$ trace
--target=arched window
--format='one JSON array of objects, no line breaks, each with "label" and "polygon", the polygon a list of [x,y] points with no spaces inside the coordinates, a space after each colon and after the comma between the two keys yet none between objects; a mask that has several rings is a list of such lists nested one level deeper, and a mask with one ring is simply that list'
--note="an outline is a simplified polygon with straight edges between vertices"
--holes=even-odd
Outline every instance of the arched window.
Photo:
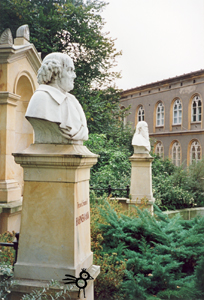
[{"label": "arched window", "polygon": [[157,104],[156,115],[156,126],[163,126],[164,124],[164,106],[162,102],[159,102],[158,106]]},{"label": "arched window", "polygon": [[145,115],[143,106],[141,105],[138,110],[138,123],[140,121],[144,121],[144,115]]},{"label": "arched window", "polygon": [[190,164],[194,161],[196,162],[200,160],[201,158],[201,147],[199,142],[197,141],[199,140],[194,140],[191,145],[190,150]]},{"label": "arched window", "polygon": [[182,100],[178,99],[176,100],[175,100],[173,108],[173,123],[174,125],[179,124],[183,123],[182,122],[182,106],[181,101]]},{"label": "arched window", "polygon": [[181,150],[180,143],[177,141],[175,141],[172,146],[172,161],[175,166],[180,166],[181,162]]},{"label": "arched window", "polygon": [[164,158],[164,151],[163,144],[160,140],[159,143],[158,141],[155,147],[155,154],[161,157],[162,158]]},{"label": "arched window", "polygon": [[201,120],[201,111],[202,105],[201,98],[197,95],[193,98],[192,105],[192,116],[191,121],[194,122],[200,122]]}]

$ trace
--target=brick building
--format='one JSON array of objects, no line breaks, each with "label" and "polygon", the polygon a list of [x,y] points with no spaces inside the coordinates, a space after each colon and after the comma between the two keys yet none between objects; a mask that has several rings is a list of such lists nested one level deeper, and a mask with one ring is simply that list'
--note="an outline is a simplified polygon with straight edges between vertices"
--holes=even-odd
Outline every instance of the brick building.
[{"label": "brick building", "polygon": [[127,107],[131,104],[130,115],[127,116],[125,121],[131,122],[134,128],[138,121],[145,120],[148,124],[150,137],[156,153],[163,157],[170,157],[175,165],[179,165],[183,162],[188,165],[194,160],[200,160],[204,152],[204,135],[203,112],[204,86],[204,70],[197,71],[156,82],[131,89],[122,92],[121,107]]}]

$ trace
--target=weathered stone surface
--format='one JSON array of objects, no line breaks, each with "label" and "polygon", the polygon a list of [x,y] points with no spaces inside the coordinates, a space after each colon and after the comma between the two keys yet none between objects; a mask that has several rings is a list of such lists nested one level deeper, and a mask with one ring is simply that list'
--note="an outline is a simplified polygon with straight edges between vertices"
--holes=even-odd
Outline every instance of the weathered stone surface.
[{"label": "weathered stone surface", "polygon": [[45,57],[39,70],[38,71],[38,82],[40,85],[30,100],[26,113],[26,117],[33,127],[35,134],[35,143],[40,143],[67,144],[76,143],[88,139],[88,131],[86,117],[82,107],[77,99],[69,93],[74,87],[74,80],[76,76],[72,59],[67,54],[61,53],[51,53]]},{"label": "weathered stone surface", "polygon": [[29,28],[27,24],[21,26],[17,29],[16,33],[16,37],[23,37],[27,40],[29,41],[30,39],[30,33]]},{"label": "weathered stone surface", "polygon": [[148,128],[148,124],[144,121],[139,121],[141,122],[138,122],[136,127],[136,131],[134,135],[132,140],[132,144],[134,148],[134,153],[149,153],[151,149],[150,145]]},{"label": "weathered stone surface", "polygon": [[1,35],[0,40],[0,44],[4,44],[13,45],[13,39],[11,31],[8,27]]},{"label": "weathered stone surface", "polygon": [[152,186],[152,168],[151,170],[152,162],[153,159],[149,154],[145,153],[141,153],[139,154],[134,154],[129,158],[131,162],[132,167],[131,172],[131,183],[130,190],[131,200],[127,201],[127,203],[136,204],[140,205],[143,200],[146,199],[147,201],[147,206],[152,213],[153,211],[153,204],[155,200],[153,197]]},{"label": "weathered stone surface", "polygon": [[[12,289],[12,292],[8,298],[10,300],[21,300],[23,295],[30,293],[35,289],[36,290],[48,287],[49,282],[47,281],[21,279],[15,281],[15,284]],[[89,300],[94,299],[94,281],[89,279],[87,287],[85,289],[85,294],[86,298],[84,298],[83,291],[81,289],[80,294],[78,298],[78,293],[79,289],[74,285],[73,284],[69,285],[70,289],[67,296],[66,297],[62,299],[75,300],[85,300],[85,299]],[[95,279],[97,277],[100,272],[100,267],[98,266],[93,265],[87,270],[91,276]],[[58,289],[53,287],[48,291],[51,293],[57,292],[64,288],[64,284],[61,284],[61,285]]]},{"label": "weathered stone surface", "polygon": [[16,279],[20,278],[48,280],[53,279],[60,281],[66,273],[77,276],[82,268],[89,268],[92,264],[92,253],[90,247],[90,218],[89,195],[89,187],[90,167],[97,162],[97,155],[91,153],[85,146],[75,145],[62,145],[34,144],[21,153],[14,154],[16,162],[20,164],[24,169],[25,175],[24,197],[18,259],[14,271]]},{"label": "weathered stone surface", "polygon": [[[37,78],[37,71],[41,65],[41,60],[33,44],[30,44],[28,40],[24,37],[17,37],[14,42],[10,31],[8,28],[1,36],[0,49],[0,205],[5,205],[0,216],[0,234],[2,231],[19,231],[20,223],[20,211],[15,212],[12,208],[9,213],[5,212],[6,206],[13,204],[17,207],[22,195],[23,189],[23,171],[21,167],[15,163],[12,152],[20,151],[28,147],[33,141],[33,130],[31,124],[24,118],[28,103],[34,91],[38,87]],[[16,206],[14,203],[16,200]]]}]

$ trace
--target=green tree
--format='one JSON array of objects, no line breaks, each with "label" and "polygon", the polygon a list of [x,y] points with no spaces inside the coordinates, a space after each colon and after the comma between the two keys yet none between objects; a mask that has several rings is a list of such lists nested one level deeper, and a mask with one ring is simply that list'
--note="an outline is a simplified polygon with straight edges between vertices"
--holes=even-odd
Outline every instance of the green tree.
[{"label": "green tree", "polygon": [[[91,178],[90,183],[92,187],[97,195],[103,195],[105,191],[107,192],[108,185],[112,185],[112,188],[122,189],[126,189],[126,186],[130,184],[130,177],[131,165],[128,158],[132,155],[129,148],[132,135],[124,132],[120,134],[120,129],[118,128],[117,136],[114,140],[111,138],[107,139],[107,135],[103,134],[90,134],[89,139],[85,144],[91,151],[99,155],[98,163],[91,169]],[[118,190],[113,193],[113,196],[122,196],[126,197],[127,192]],[[124,135],[126,137],[123,139]]]},{"label": "green tree", "polygon": [[169,209],[170,210],[188,208],[195,206],[204,206],[204,158],[196,163],[197,162],[193,162],[189,167],[184,168],[183,166],[178,167],[173,165],[173,163],[168,159],[163,160],[159,157],[153,154],[154,160],[152,165],[153,185],[153,190],[154,196],[156,200],[156,204],[163,210]]},{"label": "green tree", "polygon": [[196,163],[195,161],[184,171],[185,177],[183,176],[184,179],[181,183],[184,188],[192,193],[193,193],[194,197],[196,201],[196,205],[199,206],[204,206],[204,158],[201,159],[201,160]]},{"label": "green tree", "polygon": [[31,41],[42,54],[42,59],[46,55],[52,52],[66,52],[73,58],[76,69],[77,77],[75,81],[75,88],[73,92],[83,106],[87,119],[90,132],[102,132],[106,131],[111,132],[110,128],[114,122],[118,124],[118,115],[122,115],[119,109],[119,92],[114,85],[114,79],[121,75],[110,70],[116,63],[116,59],[121,53],[116,51],[113,39],[103,32],[104,21],[101,16],[101,12],[107,4],[103,1],[97,0],[82,1],[84,0],[0,0],[0,7],[1,16],[0,21],[0,31],[10,28],[14,36],[18,27],[24,24],[28,24],[30,29]]}]

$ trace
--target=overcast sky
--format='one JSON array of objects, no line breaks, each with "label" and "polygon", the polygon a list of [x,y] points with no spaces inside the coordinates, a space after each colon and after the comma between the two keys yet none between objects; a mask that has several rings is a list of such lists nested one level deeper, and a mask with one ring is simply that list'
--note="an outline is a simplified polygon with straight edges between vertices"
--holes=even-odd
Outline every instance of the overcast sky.
[{"label": "overcast sky", "polygon": [[116,82],[118,87],[124,89],[129,89],[134,87],[198,70],[204,69],[204,0],[108,0],[109,4],[104,10],[102,15],[106,21],[105,30],[110,32],[110,37],[118,39],[115,42],[117,50],[122,50],[122,57],[118,58],[118,65],[117,70],[122,70],[122,78]]}]

